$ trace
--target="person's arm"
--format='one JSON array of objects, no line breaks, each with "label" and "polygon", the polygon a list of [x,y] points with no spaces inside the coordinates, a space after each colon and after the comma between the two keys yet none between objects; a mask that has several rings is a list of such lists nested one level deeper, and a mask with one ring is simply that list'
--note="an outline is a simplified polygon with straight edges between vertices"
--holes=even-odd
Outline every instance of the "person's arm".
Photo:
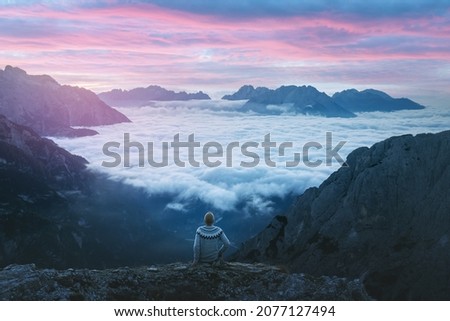
[{"label": "person's arm", "polygon": [[220,236],[220,238],[223,244],[222,245],[219,250],[219,251],[218,255],[220,259],[222,258],[223,254],[228,248],[230,244],[230,242],[224,232],[222,232]]},{"label": "person's arm", "polygon": [[193,248],[194,255],[193,264],[197,264],[199,260],[200,252],[200,238],[197,232],[195,235],[195,236]]}]

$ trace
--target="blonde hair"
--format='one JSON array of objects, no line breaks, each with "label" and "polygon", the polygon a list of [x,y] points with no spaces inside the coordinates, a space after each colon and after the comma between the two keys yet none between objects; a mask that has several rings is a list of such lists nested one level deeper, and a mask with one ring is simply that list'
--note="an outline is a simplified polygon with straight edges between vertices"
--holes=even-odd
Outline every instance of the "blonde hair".
[{"label": "blonde hair", "polygon": [[204,217],[204,221],[206,225],[211,226],[214,222],[215,221],[214,214],[212,212],[208,211],[205,215]]}]

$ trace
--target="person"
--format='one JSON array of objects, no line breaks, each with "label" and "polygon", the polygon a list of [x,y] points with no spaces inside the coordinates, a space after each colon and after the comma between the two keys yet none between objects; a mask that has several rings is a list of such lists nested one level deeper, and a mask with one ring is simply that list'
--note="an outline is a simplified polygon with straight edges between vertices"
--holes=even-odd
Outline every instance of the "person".
[{"label": "person", "polygon": [[198,228],[195,236],[193,249],[194,251],[194,256],[193,265],[197,265],[199,263],[223,263],[223,255],[229,246],[230,242],[221,228],[214,225],[215,218],[213,212],[207,212],[204,217],[204,221],[205,225]]}]

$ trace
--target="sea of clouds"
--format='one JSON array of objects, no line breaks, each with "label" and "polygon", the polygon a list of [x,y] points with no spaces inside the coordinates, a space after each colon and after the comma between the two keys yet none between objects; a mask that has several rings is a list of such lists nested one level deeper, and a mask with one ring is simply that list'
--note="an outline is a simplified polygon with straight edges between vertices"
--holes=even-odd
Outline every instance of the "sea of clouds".
[{"label": "sea of clouds", "polygon": [[[309,142],[316,142],[324,145],[322,149],[310,148],[310,161],[325,160],[326,132],[332,133],[333,148],[341,141],[346,142],[339,152],[344,159],[353,150],[362,146],[368,146],[392,136],[423,133],[434,133],[450,129],[450,108],[429,107],[423,110],[410,111],[361,113],[355,118],[328,118],[315,116],[293,115],[266,116],[235,111],[242,105],[243,101],[198,101],[178,102],[154,102],[149,106],[118,109],[133,121],[132,122],[107,126],[92,127],[101,134],[92,137],[70,138],[51,138],[60,146],[87,159],[92,170],[107,174],[111,178],[144,189],[150,197],[168,196],[166,210],[189,213],[192,201],[199,201],[217,211],[239,211],[245,216],[260,215],[271,216],[277,211],[273,198],[283,199],[287,195],[298,195],[309,187],[320,185],[330,174],[341,166],[335,159],[330,166],[307,167],[302,161],[297,167],[285,167],[285,161],[293,159],[293,152],[302,152],[302,147]],[[123,162],[117,167],[105,167],[101,163],[113,161],[103,150],[104,143],[117,142],[122,145],[119,149],[109,148],[123,156],[124,133],[128,133],[131,141],[142,143],[147,153],[147,142],[153,142],[156,161],[162,154],[162,142],[172,142],[176,134],[185,142],[192,133],[201,146],[212,141],[221,143],[224,147],[231,142],[245,143],[251,141],[261,144],[265,135],[270,133],[272,142],[292,142],[293,148],[288,150],[284,156],[277,156],[277,149],[271,150],[271,159],[277,162],[277,167],[268,167],[262,158],[257,166],[249,168],[240,166],[241,161],[252,161],[234,149],[232,166],[226,166],[226,158],[217,158],[223,162],[219,167],[209,167],[203,164],[197,167],[189,166],[185,150],[180,155],[180,159],[185,160],[187,166],[181,167],[174,164],[171,150],[169,150],[169,166],[158,168],[147,165],[139,167],[138,148],[131,148],[131,166],[125,167]],[[202,148],[196,148],[195,159],[202,163]],[[263,157],[264,150],[260,147],[249,149]]]}]

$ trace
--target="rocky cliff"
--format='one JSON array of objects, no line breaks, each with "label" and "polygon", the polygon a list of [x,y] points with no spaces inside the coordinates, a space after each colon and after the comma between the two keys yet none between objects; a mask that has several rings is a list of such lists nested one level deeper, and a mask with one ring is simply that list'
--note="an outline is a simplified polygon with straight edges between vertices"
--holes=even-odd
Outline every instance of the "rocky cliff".
[{"label": "rocky cliff", "polygon": [[[41,137],[30,128],[15,124],[0,115],[0,260],[0,266],[13,262],[29,262],[29,260],[39,263],[63,260],[55,253],[61,253],[64,247],[70,249],[69,243],[77,244],[73,241],[68,243],[66,236],[70,236],[74,229],[67,229],[67,225],[76,226],[77,219],[68,213],[68,200],[64,193],[77,193],[82,189],[86,188],[90,175],[86,170],[87,161],[81,157],[74,155],[59,147],[52,141]],[[59,239],[64,241],[54,242]]]},{"label": "rocky cliff", "polygon": [[[0,178],[2,183],[0,186],[0,199],[4,202],[14,202],[15,196],[19,195],[23,198],[31,198],[45,194],[48,189],[64,190],[80,187],[84,178],[84,172],[87,162],[84,158],[74,155],[59,147],[52,141],[48,139],[42,138],[30,128],[16,124],[10,121],[2,115],[0,115]],[[33,182],[42,188],[37,188],[32,192],[33,196],[29,195],[34,188]]]},{"label": "rocky cliff", "polygon": [[131,264],[135,265],[151,262],[166,262],[170,260],[165,253],[172,253],[183,259],[191,256],[192,244],[180,239],[171,232],[162,230],[152,219],[151,214],[158,210],[158,204],[151,202],[143,191],[112,181],[86,169],[87,161],[57,146],[53,141],[39,136],[30,128],[15,124],[0,115],[0,267],[13,263],[33,263],[42,267],[107,267]]},{"label": "rocky cliff", "polygon": [[33,265],[12,265],[0,270],[0,300],[366,300],[370,299],[363,288],[360,281],[334,277],[313,277],[309,275],[288,273],[280,268],[259,264],[226,263],[222,266],[200,265],[194,268],[185,263],[172,263],[174,264],[135,268],[123,268],[104,270],[59,270],[49,269],[39,270]]},{"label": "rocky cliff", "polygon": [[49,76],[45,75],[37,76],[28,75],[24,70],[6,65],[5,70],[0,70],[0,112],[13,122],[30,127],[40,135],[53,136],[76,136],[95,135],[95,131],[88,129],[75,129],[71,126],[89,126],[106,125],[130,121],[127,117],[104,103],[92,92],[82,88],[67,86],[62,86]]},{"label": "rocky cliff", "polygon": [[295,271],[321,275],[334,275],[352,277],[363,277],[368,293],[378,299],[450,299],[450,174],[450,130],[436,134],[407,135],[388,139],[369,148],[359,148],[348,156],[347,165],[334,173],[317,188],[310,188],[301,195],[286,214],[277,216],[266,229],[243,245],[235,259],[262,262],[282,262]]},{"label": "rocky cliff", "polygon": [[183,101],[188,100],[210,100],[209,96],[201,91],[196,93],[176,92],[158,86],[152,85],[145,88],[136,88],[129,90],[116,89],[98,94],[98,97],[105,102],[114,106],[140,106],[151,101],[174,101],[179,100]]}]

